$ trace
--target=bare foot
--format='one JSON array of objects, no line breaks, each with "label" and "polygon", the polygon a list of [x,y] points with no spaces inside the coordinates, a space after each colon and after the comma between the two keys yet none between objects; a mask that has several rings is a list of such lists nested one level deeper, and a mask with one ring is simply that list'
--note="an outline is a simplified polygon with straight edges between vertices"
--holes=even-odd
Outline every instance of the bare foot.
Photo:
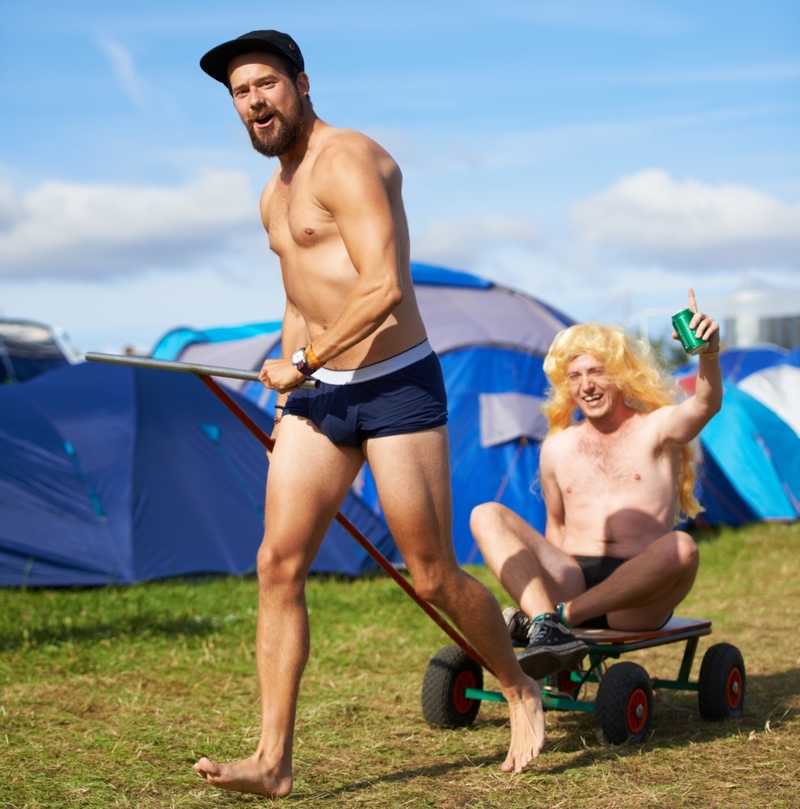
[{"label": "bare foot", "polygon": [[273,769],[266,766],[256,754],[248,759],[228,764],[217,765],[204,756],[192,767],[199,776],[214,786],[227,790],[251,793],[272,797],[286,797],[291,793],[293,782],[290,767],[288,773],[281,773],[280,768]]},{"label": "bare foot", "polygon": [[521,773],[531,760],[538,757],[544,745],[546,733],[541,697],[541,691],[536,681],[526,676],[526,682],[520,687],[511,687],[502,691],[509,704],[511,732],[511,741],[507,757],[501,767],[501,771]]}]

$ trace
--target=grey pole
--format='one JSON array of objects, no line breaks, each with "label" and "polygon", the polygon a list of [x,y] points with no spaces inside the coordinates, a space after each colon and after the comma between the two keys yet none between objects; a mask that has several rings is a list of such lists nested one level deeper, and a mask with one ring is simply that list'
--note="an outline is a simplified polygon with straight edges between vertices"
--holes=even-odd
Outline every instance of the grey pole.
[{"label": "grey pole", "polygon": [[[258,372],[245,370],[192,363],[162,360],[126,355],[115,355],[91,352],[87,352],[84,357],[88,361],[130,366],[187,373],[203,376],[223,377],[251,381],[258,381]],[[299,386],[309,388],[317,388],[321,385],[318,379],[306,378]]]}]

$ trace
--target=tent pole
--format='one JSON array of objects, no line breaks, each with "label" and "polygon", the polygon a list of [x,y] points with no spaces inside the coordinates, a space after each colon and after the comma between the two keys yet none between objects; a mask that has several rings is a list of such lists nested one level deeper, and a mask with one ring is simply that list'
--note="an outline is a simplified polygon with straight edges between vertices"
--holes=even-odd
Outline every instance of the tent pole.
[{"label": "tent pole", "polygon": [[[371,557],[420,607],[451,639],[485,669],[494,675],[493,670],[472,646],[426,601],[419,596],[413,587],[386,558],[341,512],[337,512],[335,519]],[[209,376],[197,374],[198,378],[208,387],[260,442],[266,448],[271,451],[275,443],[221,386]]]}]

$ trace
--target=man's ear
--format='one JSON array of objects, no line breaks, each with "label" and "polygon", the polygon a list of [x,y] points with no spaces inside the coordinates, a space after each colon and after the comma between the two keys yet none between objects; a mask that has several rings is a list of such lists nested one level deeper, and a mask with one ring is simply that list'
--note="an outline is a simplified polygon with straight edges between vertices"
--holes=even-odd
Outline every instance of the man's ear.
[{"label": "man's ear", "polygon": [[305,97],[309,94],[310,88],[309,76],[304,72],[299,72],[296,81],[296,86],[301,97]]}]

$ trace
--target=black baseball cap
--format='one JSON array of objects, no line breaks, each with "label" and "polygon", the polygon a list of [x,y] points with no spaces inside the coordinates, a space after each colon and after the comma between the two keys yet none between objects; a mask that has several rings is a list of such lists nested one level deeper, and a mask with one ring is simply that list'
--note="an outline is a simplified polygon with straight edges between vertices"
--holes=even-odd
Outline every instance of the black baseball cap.
[{"label": "black baseball cap", "polygon": [[208,75],[229,87],[228,74],[228,66],[231,60],[237,56],[254,51],[266,51],[275,53],[285,58],[296,67],[300,72],[304,71],[304,59],[297,43],[287,34],[273,30],[259,30],[250,32],[230,41],[224,43],[208,51],[200,60],[200,66]]}]

